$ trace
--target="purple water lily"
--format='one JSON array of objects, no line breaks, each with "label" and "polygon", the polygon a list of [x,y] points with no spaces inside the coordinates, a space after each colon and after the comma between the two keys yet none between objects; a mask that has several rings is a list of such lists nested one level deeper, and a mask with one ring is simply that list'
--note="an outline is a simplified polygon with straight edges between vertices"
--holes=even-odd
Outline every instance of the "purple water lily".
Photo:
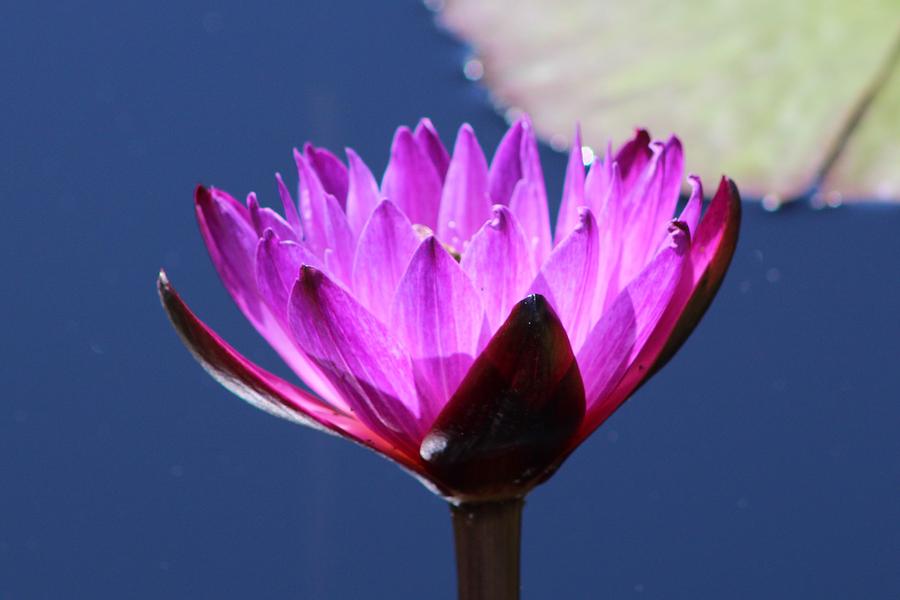
[{"label": "purple water lily", "polygon": [[162,273],[158,284],[164,305],[186,345],[215,378],[243,399],[270,413],[351,439],[399,463],[453,502],[520,497],[542,480],[677,350],[701,317],[720,284],[735,247],[741,213],[735,185],[724,177],[701,220],[702,190],[698,177],[688,177],[693,190],[686,205],[673,220],[684,177],[682,147],[677,138],[655,143],[642,129],[616,152],[609,151],[585,173],[579,136],[573,143],[554,234],[551,228],[543,176],[531,123],[525,117],[509,128],[489,164],[470,126],[461,126],[451,157],[428,119],[413,130],[401,126],[394,137],[389,164],[380,186],[365,163],[349,148],[346,165],[326,150],[309,145],[294,154],[299,176],[296,199],[277,175],[284,216],[260,205],[252,192],[244,205],[222,190],[198,187],[195,212],[214,264],[240,309],[313,393],[268,373],[239,354],[188,309]]}]

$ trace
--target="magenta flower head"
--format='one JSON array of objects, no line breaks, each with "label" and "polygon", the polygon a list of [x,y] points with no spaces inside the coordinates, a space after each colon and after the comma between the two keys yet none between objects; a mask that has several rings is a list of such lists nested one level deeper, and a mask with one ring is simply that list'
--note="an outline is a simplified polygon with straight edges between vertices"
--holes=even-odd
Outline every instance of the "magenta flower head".
[{"label": "magenta flower head", "polygon": [[222,190],[198,187],[195,214],[218,274],[244,314],[312,392],[281,379],[247,360],[197,318],[161,273],[158,287],[171,320],[196,359],[225,387],[264,411],[353,440],[395,461],[454,504],[520,498],[553,473],[563,460],[677,350],[701,317],[723,279],[737,239],[741,205],[734,184],[724,177],[702,219],[702,183],[690,176],[691,198],[676,217],[676,207],[684,178],[682,148],[678,138],[656,143],[642,130],[615,152],[610,150],[585,173],[580,139],[576,133],[553,234],[536,142],[530,122],[525,117],[509,128],[489,164],[470,125],[460,127],[451,157],[428,119],[412,130],[401,126],[394,137],[389,164],[380,185],[362,160],[348,148],[346,165],[328,151],[308,145],[294,154],[300,180],[294,198],[279,175],[276,179],[284,215],[260,205],[252,192],[243,204]]}]

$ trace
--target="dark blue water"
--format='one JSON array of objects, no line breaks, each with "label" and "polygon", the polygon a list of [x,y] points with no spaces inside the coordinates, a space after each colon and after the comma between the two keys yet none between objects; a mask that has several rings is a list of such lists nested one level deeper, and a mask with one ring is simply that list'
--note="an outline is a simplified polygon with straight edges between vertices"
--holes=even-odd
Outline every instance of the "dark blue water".
[{"label": "dark blue water", "polygon": [[[269,417],[228,396],[188,357],[160,309],[153,285],[157,269],[164,265],[189,303],[233,344],[268,367],[285,374],[274,355],[240,315],[215,275],[195,226],[191,194],[198,181],[275,199],[273,171],[292,172],[291,147],[309,139],[334,149],[352,145],[380,171],[394,127],[430,114],[449,142],[459,122],[470,121],[488,147],[497,143],[504,126],[459,71],[464,49],[437,31],[419,2],[293,2],[252,7],[246,2],[19,3],[5,7],[0,24],[0,166],[3,332],[0,410],[0,598],[453,598],[451,529],[444,505],[395,467],[356,446]],[[527,506],[524,545],[524,598],[888,599],[900,597],[900,240],[900,210],[893,208],[792,209],[772,215],[748,204],[741,242],[723,288],[706,319],[677,358],[581,448],[549,484],[533,493]],[[559,190],[565,158],[548,152],[545,158],[551,189]]]}]

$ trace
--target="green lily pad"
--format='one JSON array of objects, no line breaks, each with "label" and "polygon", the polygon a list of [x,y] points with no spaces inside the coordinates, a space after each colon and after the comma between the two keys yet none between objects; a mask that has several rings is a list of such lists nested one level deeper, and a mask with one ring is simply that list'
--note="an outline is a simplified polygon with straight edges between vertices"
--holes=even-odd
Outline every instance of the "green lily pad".
[{"label": "green lily pad", "polygon": [[828,198],[900,200],[900,74],[896,50],[900,32],[899,0],[760,0],[756,2],[689,0],[683,2],[587,0],[556,2],[549,0],[444,0],[439,22],[471,44],[479,62],[467,66],[468,75],[483,78],[499,108],[530,113],[539,134],[556,146],[565,145],[580,121],[586,145],[602,150],[609,140],[623,141],[636,126],[647,126],[657,138],[675,131],[685,143],[688,167],[712,183],[724,172],[736,180],[745,196],[765,198],[771,205],[806,194],[823,177]]}]

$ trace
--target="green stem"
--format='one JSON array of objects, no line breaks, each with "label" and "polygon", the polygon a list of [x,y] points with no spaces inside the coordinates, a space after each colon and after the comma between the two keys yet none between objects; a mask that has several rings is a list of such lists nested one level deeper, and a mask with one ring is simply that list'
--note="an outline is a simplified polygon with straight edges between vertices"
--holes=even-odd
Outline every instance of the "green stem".
[{"label": "green stem", "polygon": [[518,600],[520,584],[520,558],[521,516],[524,503],[523,498],[503,501],[480,503],[464,503],[457,506],[450,505],[455,537],[458,590],[458,600]]}]

